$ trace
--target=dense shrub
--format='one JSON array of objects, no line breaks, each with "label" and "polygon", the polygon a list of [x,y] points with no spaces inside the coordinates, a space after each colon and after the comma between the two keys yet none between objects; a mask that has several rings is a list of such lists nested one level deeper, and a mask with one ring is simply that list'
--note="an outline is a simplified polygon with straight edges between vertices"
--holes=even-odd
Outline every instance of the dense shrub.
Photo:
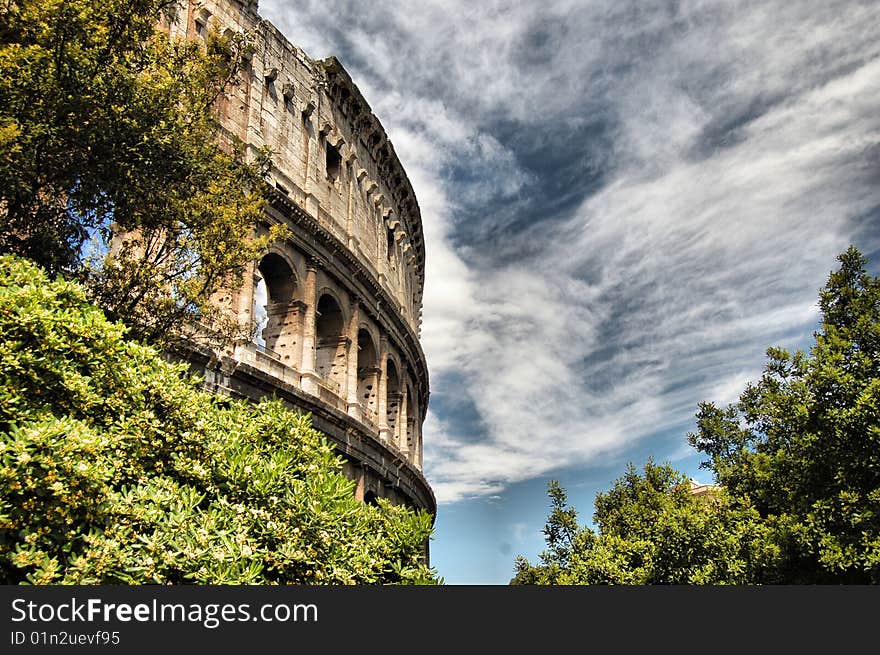
[{"label": "dense shrub", "polygon": [[312,429],[308,417],[288,410],[278,400],[253,404],[205,393],[183,365],[168,363],[155,348],[126,339],[124,326],[108,322],[101,310],[88,304],[80,286],[60,279],[51,282],[40,268],[8,255],[0,258],[0,583],[319,583],[326,584],[421,583],[435,580],[421,558],[431,531],[431,516],[381,502],[375,507],[356,501],[352,483],[341,474],[341,461],[321,434]]}]

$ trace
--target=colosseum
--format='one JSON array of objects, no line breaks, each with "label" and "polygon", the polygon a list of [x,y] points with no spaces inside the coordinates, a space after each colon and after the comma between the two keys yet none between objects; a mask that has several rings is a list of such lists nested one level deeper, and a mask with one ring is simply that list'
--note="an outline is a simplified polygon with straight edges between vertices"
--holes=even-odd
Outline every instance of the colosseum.
[{"label": "colosseum", "polygon": [[277,222],[288,226],[290,235],[250,267],[242,288],[230,289],[223,299],[242,323],[250,326],[252,338],[239,341],[224,355],[194,347],[188,358],[204,374],[207,387],[235,396],[253,399],[274,395],[312,416],[314,426],[328,436],[345,461],[345,473],[356,482],[356,496],[368,503],[380,498],[436,513],[435,497],[422,472],[422,428],[429,396],[428,371],[419,340],[425,256],[419,208],[411,185],[386,133],[346,71],[335,58],[314,61],[257,14],[257,1],[230,0],[182,1],[174,23],[168,26],[173,36],[201,39],[211,30],[249,33],[254,47],[236,85],[220,100],[218,109],[222,130],[241,139],[250,150],[267,147],[272,151],[271,200],[258,234]]}]

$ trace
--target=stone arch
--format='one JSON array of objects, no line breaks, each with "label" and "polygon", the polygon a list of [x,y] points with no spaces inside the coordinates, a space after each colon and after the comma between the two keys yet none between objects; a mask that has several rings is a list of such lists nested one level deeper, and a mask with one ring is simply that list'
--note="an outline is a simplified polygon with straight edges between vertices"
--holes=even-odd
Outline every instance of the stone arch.
[{"label": "stone arch", "polygon": [[398,443],[397,437],[399,433],[399,419],[402,400],[401,387],[400,368],[394,357],[389,354],[387,359],[386,370],[386,423],[390,432],[392,442]]},{"label": "stone arch", "polygon": [[380,370],[379,365],[378,351],[372,335],[366,327],[361,326],[358,331],[357,339],[358,351],[357,384],[357,395],[363,418],[368,422],[377,424],[378,397],[378,386]]},{"label": "stone arch", "polygon": [[315,327],[316,349],[316,371],[327,387],[338,394],[341,390],[346,373],[346,348],[348,341],[345,335],[345,327],[346,321],[342,306],[334,294],[325,289],[319,296],[316,308],[316,323]]},{"label": "stone arch", "polygon": [[290,358],[297,343],[300,319],[299,305],[294,300],[297,290],[297,280],[293,268],[284,257],[277,253],[270,252],[261,259],[257,267],[256,286],[254,294],[255,342],[281,358]]},{"label": "stone arch", "polygon": [[296,274],[292,265],[281,255],[271,251],[263,257],[258,266],[261,277],[266,281],[269,302],[290,302],[294,297],[297,286]]}]

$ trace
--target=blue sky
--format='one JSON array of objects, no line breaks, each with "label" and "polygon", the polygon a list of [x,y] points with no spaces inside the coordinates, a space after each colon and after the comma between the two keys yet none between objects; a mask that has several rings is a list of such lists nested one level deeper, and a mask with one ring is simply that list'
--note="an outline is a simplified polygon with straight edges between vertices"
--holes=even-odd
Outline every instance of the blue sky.
[{"label": "blue sky", "polygon": [[422,211],[427,254],[423,341],[431,376],[431,400],[424,432],[425,473],[440,501],[431,561],[449,584],[507,584],[517,553],[534,560],[541,551],[548,479],[559,478],[585,523],[590,521],[594,496],[622,474],[627,462],[666,461],[707,482],[685,440],[699,401],[731,402],[761,370],[767,346],[808,346],[818,318],[817,294],[840,252],[853,242],[878,265],[880,253],[880,5],[875,1],[697,1],[391,2],[262,0],[259,11],[314,58],[337,55],[380,118],[412,182]]}]

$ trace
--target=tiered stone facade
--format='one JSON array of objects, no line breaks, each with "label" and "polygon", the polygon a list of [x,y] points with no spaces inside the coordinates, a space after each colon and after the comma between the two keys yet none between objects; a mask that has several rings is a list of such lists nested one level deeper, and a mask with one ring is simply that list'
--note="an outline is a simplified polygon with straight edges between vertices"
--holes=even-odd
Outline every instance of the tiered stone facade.
[{"label": "tiered stone facade", "polygon": [[289,226],[290,237],[252,265],[243,288],[229,289],[223,300],[252,331],[253,339],[240,342],[225,356],[194,350],[191,359],[205,372],[207,385],[222,392],[254,399],[273,394],[312,415],[315,427],[327,434],[346,459],[346,473],[357,482],[357,495],[367,502],[379,497],[435,512],[434,496],[422,473],[422,430],[429,394],[427,366],[419,341],[424,273],[424,245],[419,208],[408,179],[381,124],[337,59],[312,60],[257,14],[257,2],[233,0],[184,0],[169,31],[175,36],[202,38],[210,30],[246,32],[256,47],[237,83],[220,101],[218,108],[223,129],[241,139],[249,149],[271,148],[273,165],[269,178],[275,192],[258,234],[277,222]]}]

